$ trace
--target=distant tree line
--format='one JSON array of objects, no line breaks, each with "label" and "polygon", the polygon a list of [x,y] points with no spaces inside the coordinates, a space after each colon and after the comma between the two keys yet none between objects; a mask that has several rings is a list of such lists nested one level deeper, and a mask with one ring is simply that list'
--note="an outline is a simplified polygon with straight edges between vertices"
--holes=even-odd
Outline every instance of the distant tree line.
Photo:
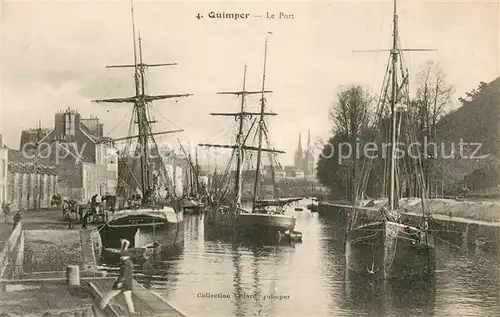
[{"label": "distant tree line", "polygon": [[[346,158],[349,144],[351,149],[366,149],[365,144],[372,142],[378,145],[377,150],[382,154],[382,143],[391,144],[389,100],[386,92],[378,98],[369,94],[366,89],[358,85],[350,85],[340,89],[330,110],[330,117],[332,124],[332,135],[326,143],[317,161],[317,173],[319,181],[330,189],[332,196],[347,199],[353,202],[364,197],[376,197],[387,196],[389,160],[389,156],[378,155],[376,159],[366,159],[366,150],[339,161],[339,156]],[[411,100],[404,100],[402,94],[397,103],[405,106],[396,110],[401,119],[397,131],[398,141],[403,143],[416,142],[424,145],[424,139],[428,143],[438,140],[438,123],[445,114],[454,91],[453,86],[447,83],[445,74],[439,65],[428,61],[416,76],[416,91],[415,98]],[[428,192],[432,191],[432,178],[437,174],[433,156],[421,156],[417,159],[405,156],[397,162],[398,182],[402,195],[420,196],[421,192],[417,183],[418,179],[416,172],[417,164],[422,170]],[[332,154],[332,149],[337,152]]]},{"label": "distant tree line", "polygon": [[[481,143],[481,149],[476,155],[491,154],[491,158],[482,166],[466,160],[465,164],[474,165],[474,170],[466,176],[453,170],[453,161],[435,156],[432,150],[426,155],[421,155],[418,160],[406,156],[398,161],[397,166],[400,194],[404,196],[417,196],[421,194],[418,183],[417,168],[421,169],[428,196],[436,192],[454,192],[453,188],[467,186],[471,191],[498,185],[500,178],[500,162],[498,158],[500,154],[500,130],[497,125],[500,120],[500,78],[490,83],[480,82],[478,86],[458,99],[461,105],[458,109],[450,110],[454,87],[447,83],[445,71],[437,64],[429,62],[422,66],[415,79],[416,86],[415,95],[411,100],[397,100],[406,106],[398,111],[402,115],[398,129],[398,141],[419,143],[423,146],[430,143],[450,145],[462,141],[466,143]],[[358,85],[341,87],[329,112],[332,125],[332,133],[317,160],[317,177],[321,183],[329,188],[332,196],[347,199],[352,202],[363,197],[378,197],[387,196],[389,157],[368,160],[362,156],[348,156],[348,144],[352,149],[361,148],[368,142],[381,143],[390,143],[390,114],[385,106],[386,111],[377,111],[381,104],[390,102],[383,96],[371,96],[366,89]],[[446,148],[446,155],[452,155],[452,149]],[[371,169],[367,174],[367,163]],[[466,147],[465,152],[473,149]]]}]

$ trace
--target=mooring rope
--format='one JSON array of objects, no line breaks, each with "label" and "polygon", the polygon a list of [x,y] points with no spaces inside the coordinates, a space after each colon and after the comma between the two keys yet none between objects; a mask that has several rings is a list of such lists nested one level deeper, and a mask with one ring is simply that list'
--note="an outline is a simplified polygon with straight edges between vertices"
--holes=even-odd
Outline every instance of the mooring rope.
[{"label": "mooring rope", "polygon": [[498,262],[495,262],[491,260],[480,256],[476,254],[470,252],[464,248],[436,236],[433,236],[440,241],[445,243],[446,244],[456,248],[465,253],[468,255],[483,261],[487,263],[487,267],[488,266],[492,267],[498,270]]}]

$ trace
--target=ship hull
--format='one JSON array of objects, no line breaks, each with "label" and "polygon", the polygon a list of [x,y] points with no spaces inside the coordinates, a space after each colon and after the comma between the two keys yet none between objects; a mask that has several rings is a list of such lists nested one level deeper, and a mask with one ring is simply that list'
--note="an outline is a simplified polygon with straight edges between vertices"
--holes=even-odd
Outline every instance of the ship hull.
[{"label": "ship hull", "polygon": [[434,237],[427,233],[421,232],[417,228],[394,222],[386,221],[384,222],[376,222],[361,226],[352,230],[347,233],[346,246],[346,261],[349,274],[353,276],[370,276],[387,279],[421,275],[426,276],[434,273],[435,265],[435,252]]},{"label": "ship hull", "polygon": [[245,236],[258,236],[277,235],[288,231],[292,231],[295,227],[296,221],[295,217],[277,214],[251,213],[243,209],[229,208],[220,208],[218,209],[207,209],[205,216],[205,221],[207,225],[224,232],[233,232]]},{"label": "ship hull", "polygon": [[202,214],[204,210],[205,207],[204,204],[200,203],[196,201],[188,201],[181,203],[181,207],[183,210],[185,215],[186,214],[191,214],[195,215]]},{"label": "ship hull", "polygon": [[318,212],[318,205],[312,204],[311,204],[307,206],[307,210],[308,209],[312,212]]},{"label": "ship hull", "polygon": [[184,242],[184,225],[183,212],[176,213],[172,208],[166,208],[160,212],[148,208],[125,211],[121,211],[119,215],[115,214],[110,221],[99,229],[102,243],[102,254],[104,258],[109,256],[114,257],[119,254],[121,238],[127,239],[130,243],[129,249],[139,256],[149,256],[153,253],[159,253],[161,250]]}]

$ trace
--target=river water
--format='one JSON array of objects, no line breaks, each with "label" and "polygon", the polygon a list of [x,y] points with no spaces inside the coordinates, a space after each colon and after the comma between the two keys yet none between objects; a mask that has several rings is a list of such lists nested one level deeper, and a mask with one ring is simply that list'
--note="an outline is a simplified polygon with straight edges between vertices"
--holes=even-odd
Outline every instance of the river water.
[{"label": "river water", "polygon": [[324,219],[306,209],[304,201],[303,211],[297,211],[297,230],[303,233],[303,242],[289,246],[243,246],[207,239],[201,216],[185,216],[185,244],[173,253],[155,261],[150,261],[136,268],[136,277],[139,282],[164,297],[188,316],[405,316],[500,316],[500,302],[498,256],[494,254],[465,252],[444,242],[438,245],[435,278],[430,281],[401,281],[384,287],[373,281],[353,281],[346,278],[345,257],[343,251],[343,234],[341,229],[330,220]]}]

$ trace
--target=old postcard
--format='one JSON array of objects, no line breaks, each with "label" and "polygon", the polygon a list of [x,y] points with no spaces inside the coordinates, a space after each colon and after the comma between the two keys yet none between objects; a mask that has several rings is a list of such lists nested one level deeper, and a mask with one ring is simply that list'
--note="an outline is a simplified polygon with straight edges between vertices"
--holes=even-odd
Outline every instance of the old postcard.
[{"label": "old postcard", "polygon": [[381,0],[377,1],[251,1],[83,0],[2,0],[0,146],[0,316],[420,316],[500,316],[499,246],[500,242],[500,6],[498,1]]}]

